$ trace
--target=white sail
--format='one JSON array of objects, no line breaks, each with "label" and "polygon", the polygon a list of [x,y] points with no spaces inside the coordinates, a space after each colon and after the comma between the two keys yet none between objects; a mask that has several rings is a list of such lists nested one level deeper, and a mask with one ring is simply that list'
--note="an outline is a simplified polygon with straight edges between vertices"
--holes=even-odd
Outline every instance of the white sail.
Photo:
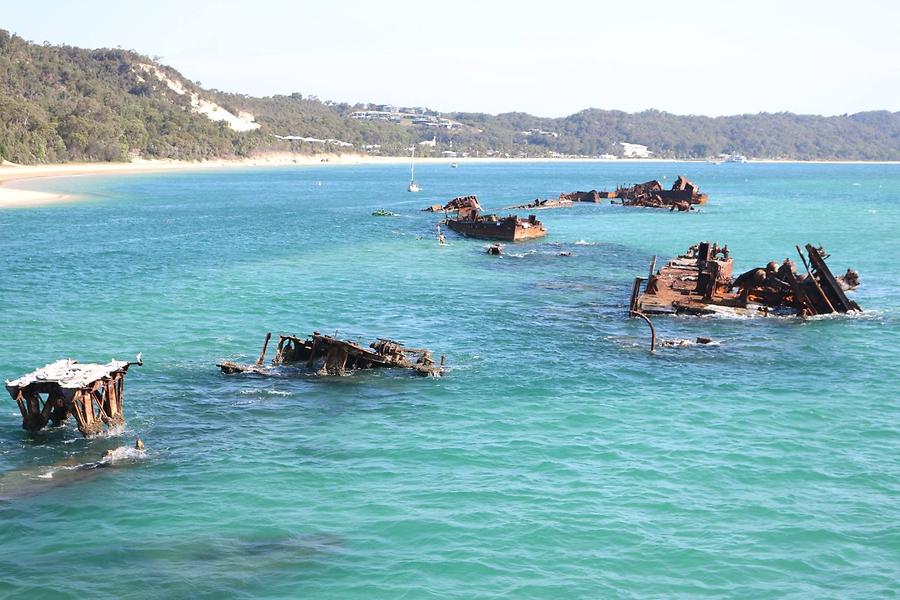
[{"label": "white sail", "polygon": [[409,184],[407,188],[409,192],[419,192],[421,189],[415,181],[414,176],[414,167],[415,145],[411,149],[411,176]]}]

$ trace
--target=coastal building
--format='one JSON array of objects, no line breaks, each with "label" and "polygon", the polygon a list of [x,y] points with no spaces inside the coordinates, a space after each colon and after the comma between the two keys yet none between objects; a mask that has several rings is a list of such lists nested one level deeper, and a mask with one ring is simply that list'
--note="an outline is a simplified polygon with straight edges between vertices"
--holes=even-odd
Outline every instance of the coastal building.
[{"label": "coastal building", "polygon": [[559,137],[559,134],[556,132],[547,131],[539,128],[535,128],[525,131],[520,131],[519,133],[524,136],[541,136],[557,138]]},{"label": "coastal building", "polygon": [[623,148],[623,156],[626,158],[649,158],[652,153],[647,146],[643,145],[626,142],[621,142],[619,143]]},{"label": "coastal building", "polygon": [[292,135],[284,136],[274,135],[275,138],[287,141],[296,142],[302,142],[320,144],[342,147],[353,147],[353,143],[346,142],[332,138],[324,139]]}]

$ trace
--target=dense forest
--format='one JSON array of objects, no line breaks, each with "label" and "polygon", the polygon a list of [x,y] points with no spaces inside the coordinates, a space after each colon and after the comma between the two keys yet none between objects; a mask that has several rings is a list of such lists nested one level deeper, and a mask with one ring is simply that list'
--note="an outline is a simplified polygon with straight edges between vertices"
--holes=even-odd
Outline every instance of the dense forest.
[{"label": "dense forest", "polygon": [[[477,113],[445,113],[443,126],[414,119],[368,120],[353,118],[353,113],[372,107],[321,101],[298,93],[260,98],[205,89],[145,55],[122,49],[93,50],[31,43],[0,29],[0,159],[23,164],[76,161],[127,161],[136,157],[193,160],[248,156],[264,151],[329,152],[337,151],[402,155],[415,142],[435,139],[435,146],[421,146],[423,154],[452,150],[473,155],[546,156],[592,156],[621,153],[620,141],[644,144],[660,158],[704,158],[734,151],[754,158],[876,160],[900,160],[900,113],[881,111],[828,117],[787,113],[766,113],[716,117],[674,115],[654,110],[634,114],[591,108],[563,118],[542,118],[520,113],[493,115]],[[212,120],[192,106],[191,95],[235,114],[250,112],[259,128],[237,132],[225,122]],[[183,89],[177,90],[141,65],[150,65]],[[340,141],[345,144],[308,140],[285,141],[284,136]]]}]

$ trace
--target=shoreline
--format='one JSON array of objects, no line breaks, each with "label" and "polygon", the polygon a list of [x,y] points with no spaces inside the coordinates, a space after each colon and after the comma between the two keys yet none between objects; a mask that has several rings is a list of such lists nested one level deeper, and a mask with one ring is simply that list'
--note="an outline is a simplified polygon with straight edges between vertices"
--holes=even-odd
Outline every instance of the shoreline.
[{"label": "shoreline", "polygon": [[[21,208],[77,201],[83,198],[74,194],[37,191],[9,184],[13,182],[20,182],[57,177],[61,178],[88,175],[138,174],[143,173],[214,170],[286,166],[381,165],[408,164],[408,157],[385,157],[355,154],[301,155],[286,152],[265,154],[253,158],[212,160],[201,162],[169,160],[149,160],[139,159],[129,163],[67,163],[43,165],[18,165],[6,162],[0,163],[0,208]],[[662,159],[547,158],[543,157],[525,158],[477,157],[458,158],[440,157],[425,157],[416,159],[418,164],[441,164],[462,163],[475,164],[508,163],[590,162],[615,164],[620,163],[646,163],[650,164],[694,162],[703,165],[707,160]],[[812,161],[760,159],[747,164],[900,164],[895,161]]]}]

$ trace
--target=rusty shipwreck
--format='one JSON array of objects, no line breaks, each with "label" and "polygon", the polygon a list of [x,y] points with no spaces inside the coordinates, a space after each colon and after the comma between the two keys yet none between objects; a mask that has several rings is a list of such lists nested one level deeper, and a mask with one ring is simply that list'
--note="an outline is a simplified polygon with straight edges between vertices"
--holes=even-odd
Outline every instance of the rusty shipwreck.
[{"label": "rusty shipwreck", "polygon": [[616,198],[624,206],[635,206],[653,208],[660,208],[687,212],[693,210],[693,206],[707,203],[708,195],[700,192],[699,186],[691,182],[683,176],[679,175],[671,189],[666,190],[658,180],[654,180],[633,185],[629,187],[619,187],[613,192],[600,192],[605,197]]},{"label": "rusty shipwreck", "polygon": [[[322,376],[329,375],[342,375],[352,371],[374,369],[406,369],[422,376],[441,376],[445,373],[444,356],[438,364],[433,360],[431,352],[427,349],[406,347],[400,342],[382,338],[377,339],[366,348],[355,342],[321,334],[316,331],[304,338],[293,335],[279,335],[276,353],[271,363],[272,367],[291,366],[303,368]],[[264,366],[266,352],[271,336],[270,332],[265,339],[260,357],[255,364],[249,365],[226,361],[216,364],[226,374],[246,373],[271,374],[271,369]]]},{"label": "rusty shipwreck", "polygon": [[82,436],[89,437],[100,433],[105,425],[110,428],[124,424],[123,404],[125,376],[130,366],[143,364],[140,353],[135,362],[113,360],[105,364],[88,364],[69,359],[58,360],[12,381],[6,381],[6,388],[19,407],[22,417],[22,428],[32,432],[39,431],[49,424],[55,427],[63,424],[70,416],[74,416]]},{"label": "rusty shipwreck", "polygon": [[472,195],[462,196],[454,198],[443,205],[437,204],[422,209],[423,212],[448,212],[457,211],[463,208],[481,208],[476,196]]},{"label": "rusty shipwreck", "polygon": [[765,267],[750,270],[737,277],[733,276],[733,261],[727,246],[719,247],[717,243],[701,242],[693,246],[685,253],[673,259],[656,271],[656,256],[652,260],[648,277],[637,277],[633,283],[629,310],[633,314],[690,314],[697,315],[720,314],[747,316],[791,313],[804,316],[860,311],[859,305],[848,297],[844,291],[854,289],[859,283],[857,272],[849,269],[844,275],[835,276],[825,262],[829,256],[823,248],[807,244],[804,251],[795,246],[803,265],[802,273],[790,258],[779,264],[773,260]]},{"label": "rusty shipwreck", "polygon": [[464,236],[481,239],[514,242],[537,238],[547,235],[546,227],[533,215],[529,215],[527,219],[521,219],[514,215],[502,217],[495,214],[483,215],[480,206],[474,196],[471,196],[472,202],[457,209],[456,217],[447,218],[444,222],[450,229]]},{"label": "rusty shipwreck", "polygon": [[601,203],[603,198],[608,198],[612,197],[609,192],[599,192],[596,190],[592,190],[587,192],[583,191],[578,191],[566,193],[562,193],[558,196],[560,201],[567,200],[571,202]]}]

